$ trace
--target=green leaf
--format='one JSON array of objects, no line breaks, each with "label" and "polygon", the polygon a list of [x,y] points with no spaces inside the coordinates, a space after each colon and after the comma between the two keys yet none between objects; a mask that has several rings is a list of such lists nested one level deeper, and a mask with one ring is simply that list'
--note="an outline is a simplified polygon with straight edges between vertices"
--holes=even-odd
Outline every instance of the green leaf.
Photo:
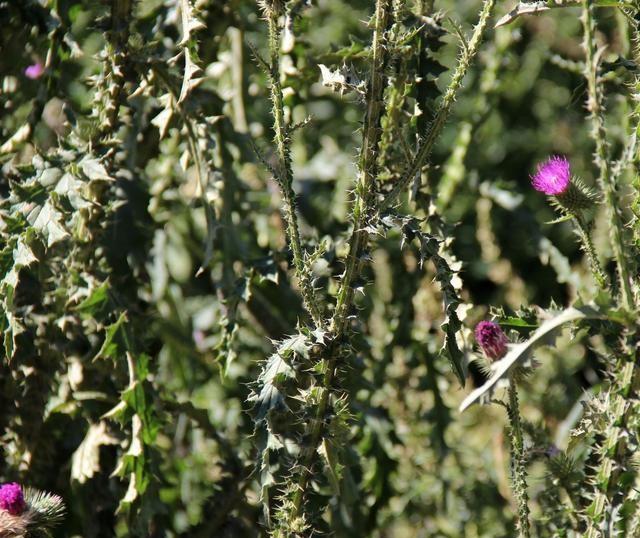
[{"label": "green leaf", "polygon": [[94,159],[86,156],[78,163],[83,172],[89,180],[100,180],[113,181],[113,178],[108,173],[104,165],[97,159]]},{"label": "green leaf", "polygon": [[124,333],[124,325],[127,320],[127,316],[125,312],[122,312],[116,322],[108,326],[105,333],[105,339],[100,349],[94,358],[94,360],[101,358],[110,358],[114,360],[123,356],[127,348],[125,341],[126,336]]},{"label": "green leaf", "polygon": [[94,289],[92,293],[76,306],[75,310],[93,317],[97,317],[105,309],[109,302],[109,295],[110,285],[106,280],[98,287]]},{"label": "green leaf", "polygon": [[[37,211],[37,215],[32,222],[34,228],[43,234],[47,241],[47,247],[51,247],[56,243],[68,237],[69,233],[65,229],[62,224],[63,216],[53,205],[50,199]],[[29,216],[33,218],[36,212],[34,211]]]},{"label": "green leaf", "polygon": [[503,327],[512,328],[524,328],[535,329],[539,327],[539,325],[530,323],[520,318],[512,316],[510,316],[500,320],[499,324]]},{"label": "green leaf", "polygon": [[258,420],[265,419],[269,411],[284,405],[284,397],[277,385],[285,378],[294,376],[294,370],[279,353],[275,353],[269,359],[263,371],[258,378],[258,382],[261,386],[259,393],[253,395],[250,399],[257,408],[257,416]]},{"label": "green leaf", "polygon": [[171,94],[165,94],[159,98],[160,103],[162,103],[164,107],[162,111],[155,116],[150,122],[157,127],[159,131],[160,141],[164,138],[168,128],[168,126],[173,116],[176,105]]}]

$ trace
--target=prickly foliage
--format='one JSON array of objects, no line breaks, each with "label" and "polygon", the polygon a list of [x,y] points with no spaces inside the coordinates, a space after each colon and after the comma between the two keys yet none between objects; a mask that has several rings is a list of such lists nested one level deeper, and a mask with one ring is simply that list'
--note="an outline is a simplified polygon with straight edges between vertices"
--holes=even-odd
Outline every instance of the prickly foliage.
[{"label": "prickly foliage", "polygon": [[[47,535],[48,531],[66,536],[423,536],[636,536],[640,532],[637,278],[640,256],[638,184],[638,7],[635,2],[526,2],[507,6],[490,0],[264,1],[151,0],[0,2],[0,331],[1,481],[20,481],[35,510],[19,521],[0,509],[0,533]],[[529,188],[535,164],[551,154],[564,154],[575,169],[572,197],[550,204]],[[472,327],[485,317],[498,323],[511,344],[500,361],[479,356]]]}]

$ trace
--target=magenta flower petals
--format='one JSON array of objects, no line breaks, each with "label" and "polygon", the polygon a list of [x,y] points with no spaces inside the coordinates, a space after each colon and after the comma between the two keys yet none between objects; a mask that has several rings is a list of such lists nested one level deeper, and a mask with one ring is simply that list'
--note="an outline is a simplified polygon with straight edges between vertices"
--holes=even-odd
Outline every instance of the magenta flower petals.
[{"label": "magenta flower petals", "polygon": [[44,72],[44,65],[39,61],[25,68],[24,73],[27,78],[34,80],[40,78]]},{"label": "magenta flower petals", "polygon": [[478,343],[487,357],[496,360],[502,358],[507,352],[507,348],[508,340],[505,334],[497,323],[489,321],[482,321],[475,327],[475,338]]},{"label": "magenta flower petals", "polygon": [[0,509],[5,511],[14,516],[19,515],[25,510],[26,506],[21,486],[16,483],[7,483],[0,486]]},{"label": "magenta flower petals", "polygon": [[538,191],[550,195],[556,196],[565,192],[569,187],[571,180],[571,174],[569,161],[566,158],[558,156],[553,156],[543,163],[538,165],[537,171],[535,175],[531,177],[533,187]]}]

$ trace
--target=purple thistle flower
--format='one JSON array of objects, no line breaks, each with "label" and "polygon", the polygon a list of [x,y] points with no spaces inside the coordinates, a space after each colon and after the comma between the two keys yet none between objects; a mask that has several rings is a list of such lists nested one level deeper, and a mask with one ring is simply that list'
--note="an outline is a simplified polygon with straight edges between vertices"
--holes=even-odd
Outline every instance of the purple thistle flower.
[{"label": "purple thistle flower", "polygon": [[0,486],[0,509],[4,510],[14,516],[19,515],[26,509],[26,505],[21,486],[17,483],[5,483]]},{"label": "purple thistle flower", "polygon": [[486,356],[494,360],[502,358],[507,352],[507,346],[508,340],[505,334],[497,323],[489,321],[482,321],[476,325],[475,332],[475,336],[476,340],[482,349]]},{"label": "purple thistle flower", "polygon": [[39,61],[35,61],[37,62],[25,68],[24,73],[27,78],[34,80],[40,78],[44,72],[44,65]]},{"label": "purple thistle flower", "polygon": [[545,162],[538,165],[536,174],[531,177],[532,185],[537,191],[550,195],[556,196],[565,192],[569,187],[571,180],[571,174],[569,161],[565,157],[557,156],[552,156]]}]

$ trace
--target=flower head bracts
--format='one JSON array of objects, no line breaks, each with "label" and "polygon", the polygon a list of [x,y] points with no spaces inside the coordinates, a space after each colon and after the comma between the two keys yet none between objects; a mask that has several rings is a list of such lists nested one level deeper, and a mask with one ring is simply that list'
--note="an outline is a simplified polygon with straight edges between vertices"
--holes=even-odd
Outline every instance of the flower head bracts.
[{"label": "flower head bracts", "polygon": [[535,175],[531,177],[532,185],[536,190],[545,194],[556,196],[564,193],[569,187],[571,180],[571,173],[569,161],[565,158],[560,156],[552,156],[546,162],[539,164]]},{"label": "flower head bracts", "polygon": [[508,340],[505,334],[497,323],[490,321],[482,321],[475,327],[475,336],[476,340],[486,356],[493,360],[501,359],[507,352],[507,346]]},{"label": "flower head bracts", "polygon": [[16,483],[7,483],[0,486],[0,509],[5,511],[12,515],[20,515],[26,508],[26,504],[24,498],[22,489],[20,485]]}]

